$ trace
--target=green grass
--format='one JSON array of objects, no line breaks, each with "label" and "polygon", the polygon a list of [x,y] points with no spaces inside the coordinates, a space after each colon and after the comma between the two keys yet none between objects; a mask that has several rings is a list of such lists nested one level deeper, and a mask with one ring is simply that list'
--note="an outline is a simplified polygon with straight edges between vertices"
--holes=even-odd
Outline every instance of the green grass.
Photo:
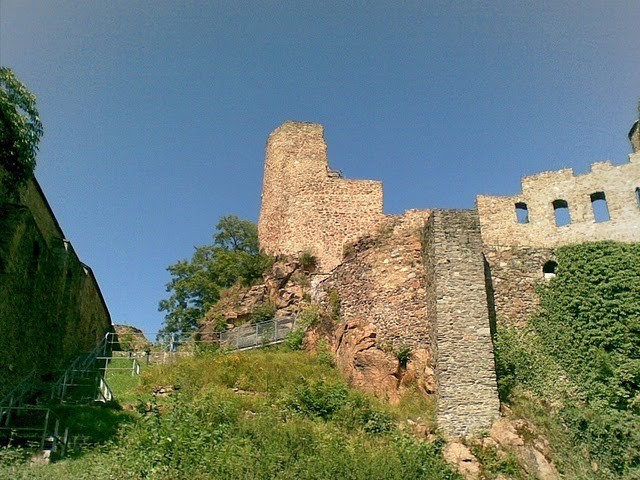
[{"label": "green grass", "polygon": [[[129,422],[114,422],[115,432],[99,446],[88,450],[81,455],[44,466],[29,466],[13,458],[0,468],[0,478],[58,479],[138,479],[373,479],[460,479],[442,460],[439,442],[419,441],[397,429],[395,424],[408,418],[429,418],[433,409],[431,403],[410,392],[398,407],[391,407],[347,386],[336,370],[317,357],[305,353],[273,349],[239,353],[206,353],[170,366],[157,365],[145,370],[138,382],[116,372],[110,380],[113,389],[129,402],[137,403],[140,408]],[[161,386],[177,388],[170,396],[152,396],[151,392]],[[5,451],[5,458],[0,453],[0,464],[11,454]]]}]

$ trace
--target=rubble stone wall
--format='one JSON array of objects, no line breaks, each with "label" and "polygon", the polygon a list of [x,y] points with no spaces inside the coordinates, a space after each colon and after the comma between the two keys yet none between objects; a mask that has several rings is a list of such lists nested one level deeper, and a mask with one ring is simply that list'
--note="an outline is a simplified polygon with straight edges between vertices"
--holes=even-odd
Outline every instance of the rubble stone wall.
[{"label": "rubble stone wall", "polygon": [[436,372],[438,383],[437,419],[439,427],[447,437],[464,437],[490,429],[492,423],[499,415],[499,401],[485,285],[483,252],[477,212],[466,210],[435,210],[431,216],[425,232],[425,250],[429,258],[427,275],[430,304],[435,300],[435,307],[429,310],[430,324],[434,326],[437,346],[436,359]]},{"label": "rubble stone wall", "polygon": [[378,235],[364,238],[353,246],[348,258],[321,283],[318,290],[324,294],[334,291],[339,297],[341,322],[359,321],[374,324],[378,346],[399,349],[403,347],[415,348],[430,348],[430,327],[428,323],[424,271],[420,233],[425,221],[430,216],[430,211],[413,211],[407,216],[388,218]]},{"label": "rubble stone wall", "polygon": [[[614,166],[607,162],[594,163],[591,167],[591,172],[583,175],[575,175],[571,169],[543,173],[522,178],[522,194],[508,197],[477,196],[477,207],[480,218],[483,242],[490,246],[516,245],[526,247],[550,247],[596,240],[640,241],[640,195],[640,163],[640,153],[634,153],[627,164]],[[610,220],[597,222],[592,205],[592,195],[604,193]],[[564,200],[568,207],[571,223],[563,226],[556,226],[553,201]],[[516,217],[516,202],[527,206],[528,222],[519,224]]]},{"label": "rubble stone wall", "polygon": [[546,263],[554,260],[553,248],[519,247],[508,246],[496,247],[490,247],[484,246],[484,252],[490,274],[487,279],[491,312],[494,316],[493,321],[503,321],[511,325],[523,326],[536,310],[539,304],[536,286],[546,280],[542,269]]},{"label": "rubble stone wall", "polygon": [[297,122],[286,122],[272,133],[267,141],[261,211],[258,226],[260,244],[265,253],[274,254],[295,255],[303,251],[314,253],[318,259],[321,270],[327,272],[342,262],[344,244],[355,240],[366,234],[375,232],[385,217],[382,212],[382,182],[366,180],[349,180],[341,178],[339,173],[329,170],[322,125]]}]

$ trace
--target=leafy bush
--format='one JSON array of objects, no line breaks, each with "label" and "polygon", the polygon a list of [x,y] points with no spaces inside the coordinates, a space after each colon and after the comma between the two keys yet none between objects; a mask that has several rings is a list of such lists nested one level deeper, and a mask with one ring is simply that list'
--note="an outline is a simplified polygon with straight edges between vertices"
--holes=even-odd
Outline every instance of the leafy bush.
[{"label": "leafy bush", "polygon": [[297,316],[295,328],[289,335],[285,341],[285,345],[292,350],[302,350],[306,330],[318,324],[321,319],[320,309],[318,305],[305,305]]},{"label": "leafy bush", "polygon": [[408,346],[399,346],[394,352],[395,355],[399,362],[401,366],[406,368],[407,364],[411,357],[411,348]]},{"label": "leafy bush", "polygon": [[250,319],[251,323],[258,323],[270,320],[274,318],[276,311],[275,307],[272,303],[268,302],[255,308],[250,315]]},{"label": "leafy bush", "polygon": [[296,388],[294,393],[286,403],[286,406],[293,411],[308,415],[317,416],[326,420],[330,418],[339,410],[344,407],[347,401],[348,392],[346,387],[343,383],[334,384],[330,384],[322,380],[311,382],[304,380],[303,383]]},{"label": "leafy bush", "polygon": [[295,351],[303,349],[303,344],[305,336],[305,332],[302,328],[297,328],[292,331],[288,335],[284,342],[284,345],[291,350]]}]

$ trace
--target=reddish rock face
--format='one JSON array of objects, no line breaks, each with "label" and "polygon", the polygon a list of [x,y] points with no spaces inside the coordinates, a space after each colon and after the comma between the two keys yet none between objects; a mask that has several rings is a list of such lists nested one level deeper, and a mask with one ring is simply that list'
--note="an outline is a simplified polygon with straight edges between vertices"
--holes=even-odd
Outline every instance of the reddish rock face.
[{"label": "reddish rock face", "polygon": [[400,398],[399,388],[401,376],[399,360],[392,354],[384,352],[376,347],[376,336],[375,327],[371,324],[355,321],[342,323],[338,326],[334,335],[334,348],[336,365],[348,379],[351,385],[358,387],[379,397],[388,399],[389,403],[397,403]]}]

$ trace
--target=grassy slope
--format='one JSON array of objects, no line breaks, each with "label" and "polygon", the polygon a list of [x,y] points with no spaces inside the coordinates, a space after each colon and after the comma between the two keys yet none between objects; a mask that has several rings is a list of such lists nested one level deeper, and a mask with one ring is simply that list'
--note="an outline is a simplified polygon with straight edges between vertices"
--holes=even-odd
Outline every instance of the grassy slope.
[{"label": "grassy slope", "polygon": [[[125,374],[111,380],[128,402],[135,397],[140,408],[133,421],[120,423],[117,435],[103,445],[51,465],[30,466],[15,462],[10,466],[0,467],[0,478],[61,479],[147,478],[152,479],[210,478],[223,479],[361,479],[381,478],[390,479],[445,479],[458,478],[442,460],[438,443],[427,443],[400,432],[395,426],[398,421],[433,414],[433,404],[417,395],[409,395],[399,407],[391,408],[347,387],[334,368],[306,353],[277,350],[264,350],[231,354],[205,354],[173,366],[156,366],[145,371],[138,386],[126,385],[131,380]],[[177,391],[167,396],[154,396],[150,393],[159,385],[180,386]]]}]

